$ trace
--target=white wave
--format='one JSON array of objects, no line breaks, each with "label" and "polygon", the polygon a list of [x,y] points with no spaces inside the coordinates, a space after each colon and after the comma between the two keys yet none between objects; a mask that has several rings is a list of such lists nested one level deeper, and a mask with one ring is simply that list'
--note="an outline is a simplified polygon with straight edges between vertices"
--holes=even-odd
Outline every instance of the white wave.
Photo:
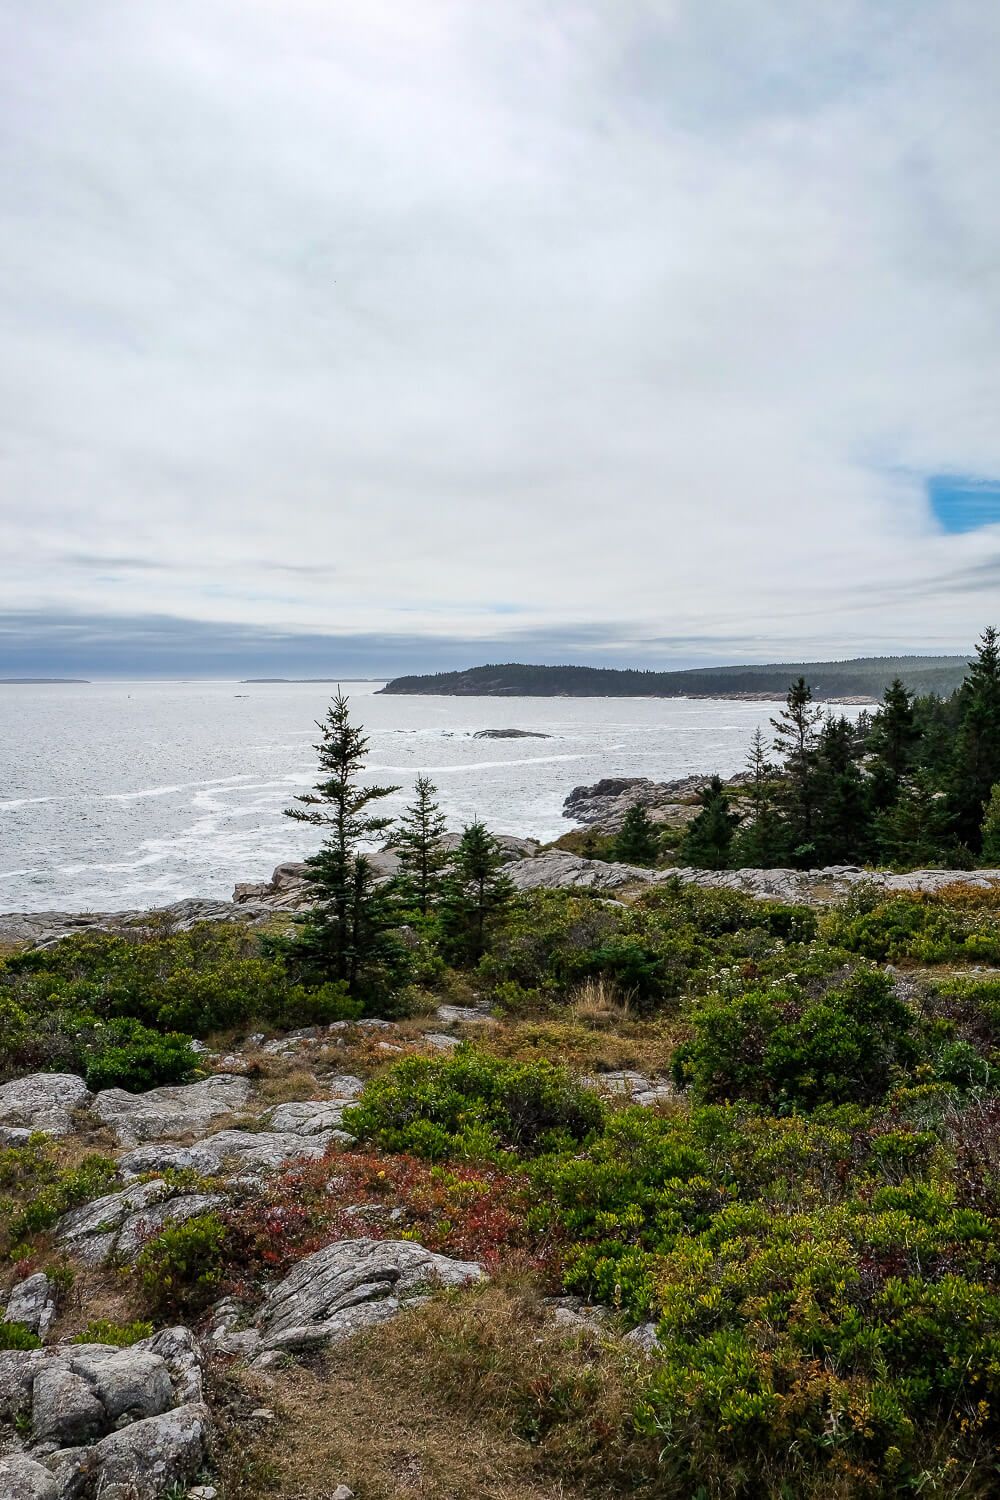
[{"label": "white wave", "polygon": [[50,796],[42,796],[40,797],[29,797],[17,799],[7,799],[0,802],[0,811],[4,811],[15,810],[23,806],[46,803],[55,800],[61,800]]},{"label": "white wave", "polygon": [[194,788],[231,785],[253,780],[251,773],[245,773],[240,775],[222,778],[215,778],[147,788],[125,793],[112,793],[102,794],[97,800],[106,801],[127,802],[135,800],[165,796]]}]

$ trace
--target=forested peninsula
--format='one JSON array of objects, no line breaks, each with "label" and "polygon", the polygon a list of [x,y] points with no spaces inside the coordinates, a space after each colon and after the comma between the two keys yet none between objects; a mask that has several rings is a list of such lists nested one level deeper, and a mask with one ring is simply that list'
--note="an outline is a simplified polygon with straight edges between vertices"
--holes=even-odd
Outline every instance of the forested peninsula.
[{"label": "forested peninsula", "polygon": [[915,693],[949,695],[961,685],[968,667],[968,656],[885,656],[844,661],[743,665],[664,671],[509,663],[484,665],[464,670],[395,677],[382,689],[383,693],[470,696],[722,697],[783,698],[790,680],[805,677],[817,700],[854,699],[876,702],[896,677],[902,677]]}]

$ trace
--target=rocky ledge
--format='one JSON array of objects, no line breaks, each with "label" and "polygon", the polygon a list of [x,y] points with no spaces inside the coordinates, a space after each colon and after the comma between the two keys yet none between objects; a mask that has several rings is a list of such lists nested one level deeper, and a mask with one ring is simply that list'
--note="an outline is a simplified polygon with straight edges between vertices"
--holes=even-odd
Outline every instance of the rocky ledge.
[{"label": "rocky ledge", "polygon": [[[698,774],[666,782],[655,782],[643,777],[604,778],[592,785],[581,785],[574,788],[564,800],[563,815],[600,833],[613,834],[618,832],[629,809],[636,803],[643,805],[652,822],[675,827],[689,822],[698,811],[698,795],[709,782],[710,776]],[[743,772],[724,782],[729,787],[745,786],[747,778]]]}]

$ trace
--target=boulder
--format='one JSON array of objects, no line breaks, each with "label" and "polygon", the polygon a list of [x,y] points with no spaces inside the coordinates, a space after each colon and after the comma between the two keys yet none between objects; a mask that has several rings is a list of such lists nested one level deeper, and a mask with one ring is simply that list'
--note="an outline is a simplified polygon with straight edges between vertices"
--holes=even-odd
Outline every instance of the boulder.
[{"label": "boulder", "polygon": [[245,1077],[231,1074],[216,1074],[194,1084],[162,1086],[141,1094],[133,1094],[121,1089],[104,1089],[95,1098],[92,1107],[93,1114],[113,1131],[121,1145],[132,1147],[151,1140],[203,1135],[214,1121],[226,1115],[243,1110],[251,1097],[251,1085]]},{"label": "boulder", "polygon": [[666,1098],[675,1096],[676,1090],[668,1079],[652,1079],[632,1070],[615,1070],[582,1080],[586,1085],[612,1098],[623,1098],[634,1104],[650,1106]]},{"label": "boulder", "polygon": [[23,1138],[23,1131],[44,1133],[58,1137],[67,1136],[74,1129],[73,1112],[89,1102],[92,1096],[81,1078],[73,1074],[37,1073],[0,1085],[0,1144],[16,1144],[18,1134]]},{"label": "boulder", "polygon": [[55,1317],[56,1311],[54,1291],[52,1284],[44,1272],[38,1272],[15,1285],[9,1296],[5,1316],[6,1321],[19,1323],[25,1326],[40,1339],[44,1339]]},{"label": "boulder", "polygon": [[142,1175],[167,1171],[184,1172],[196,1172],[205,1176],[215,1176],[220,1170],[220,1161],[217,1155],[203,1144],[183,1146],[165,1142],[136,1147],[122,1154],[117,1161],[117,1167],[122,1177],[127,1181]]},{"label": "boulder", "polygon": [[46,1467],[25,1455],[15,1454],[0,1458],[0,1495],[5,1500],[63,1500],[64,1489]]},{"label": "boulder", "polygon": [[359,1239],[338,1241],[305,1258],[270,1293],[255,1319],[266,1350],[297,1349],[317,1344],[336,1345],[359,1331],[394,1317],[408,1305],[413,1305],[434,1288],[463,1286],[486,1278],[481,1266],[435,1254],[412,1242]]},{"label": "boulder", "polygon": [[474,732],[472,736],[473,739],[503,740],[520,739],[549,739],[553,737],[545,732],[531,731],[515,728],[500,728],[498,729],[484,729]]},{"label": "boulder", "polygon": [[102,1500],[162,1500],[174,1487],[185,1485],[195,1478],[205,1463],[210,1425],[209,1411],[202,1403],[189,1403],[131,1424],[100,1439],[89,1456],[95,1494]]}]

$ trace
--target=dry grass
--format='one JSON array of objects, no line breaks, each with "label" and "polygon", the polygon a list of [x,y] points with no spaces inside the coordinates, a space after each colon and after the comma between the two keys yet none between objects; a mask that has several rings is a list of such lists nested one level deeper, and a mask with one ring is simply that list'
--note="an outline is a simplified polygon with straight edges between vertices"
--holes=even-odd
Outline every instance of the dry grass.
[{"label": "dry grass", "polygon": [[498,1283],[469,1293],[439,1298],[357,1340],[312,1366],[276,1371],[269,1404],[281,1409],[270,1446],[274,1475],[267,1500],[325,1500],[339,1483],[348,1484],[364,1500],[396,1500],[407,1495],[429,1500],[565,1500],[571,1496],[656,1495],[656,1448],[629,1435],[636,1369],[626,1356],[602,1349],[591,1335],[570,1335],[558,1328],[530,1290]]},{"label": "dry grass", "polygon": [[567,1017],[574,1022],[597,1029],[614,1029],[630,1019],[630,995],[626,992],[622,992],[612,979],[602,975],[588,977],[568,998],[565,1006]]},{"label": "dry grass", "polygon": [[[112,1269],[89,1267],[73,1262],[73,1284],[59,1297],[57,1317],[48,1338],[49,1344],[70,1339],[94,1321],[103,1320],[118,1324],[128,1324],[145,1316],[133,1282]],[[68,1264],[66,1257],[53,1257],[42,1268],[51,1272],[56,1267]]]},{"label": "dry grass", "polygon": [[650,1076],[667,1073],[673,1052],[686,1033],[684,1025],[676,1021],[644,1022],[621,1021],[614,1030],[562,1019],[509,1022],[498,1028],[492,1028],[476,1041],[482,1050],[504,1057],[527,1061],[549,1060],[561,1063],[572,1070],[587,1072],[633,1069]]}]

